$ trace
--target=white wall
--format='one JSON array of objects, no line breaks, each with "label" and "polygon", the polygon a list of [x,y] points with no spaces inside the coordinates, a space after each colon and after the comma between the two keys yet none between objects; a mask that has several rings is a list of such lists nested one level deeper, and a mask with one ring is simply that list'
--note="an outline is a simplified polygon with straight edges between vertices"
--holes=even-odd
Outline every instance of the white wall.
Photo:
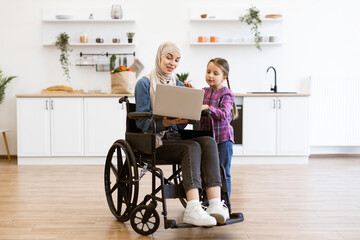
[{"label": "white wall", "polygon": [[[162,41],[170,40],[179,44],[183,50],[183,58],[177,72],[189,72],[194,85],[200,87],[205,85],[204,78],[205,68],[209,59],[217,56],[226,58],[230,64],[230,82],[234,92],[261,91],[268,90],[273,80],[271,75],[266,75],[266,68],[271,65],[277,68],[279,91],[289,91],[308,92],[308,76],[312,74],[343,76],[357,76],[360,57],[360,24],[358,12],[360,8],[360,2],[353,0],[332,1],[318,0],[314,1],[306,0],[259,0],[255,1],[221,0],[158,0],[154,1],[142,0],[104,1],[84,0],[31,0],[1,0],[0,15],[0,68],[8,75],[19,76],[6,88],[6,99],[0,107],[0,128],[9,128],[8,138],[11,154],[16,154],[16,94],[37,93],[48,86],[61,84],[69,85],[76,89],[99,89],[110,92],[110,79],[108,73],[95,72],[94,68],[81,68],[72,66],[70,70],[71,81],[66,83],[58,59],[59,55],[55,47],[42,47],[42,32],[41,9],[49,7],[104,7],[119,3],[125,7],[136,8],[136,46],[135,50],[137,56],[145,66],[144,75],[153,68],[155,54],[158,46]],[[194,6],[239,5],[245,8],[255,5],[260,9],[280,9],[286,18],[282,25],[285,42],[282,46],[272,46],[264,47],[261,53],[252,46],[225,46],[213,47],[189,45],[189,30],[193,28],[188,18],[188,6]],[[108,50],[131,51],[134,48],[112,48]],[[80,50],[90,51],[74,47],[72,61]],[[5,149],[0,139],[0,155],[6,154]],[[104,51],[106,48],[91,47],[91,51]]]}]

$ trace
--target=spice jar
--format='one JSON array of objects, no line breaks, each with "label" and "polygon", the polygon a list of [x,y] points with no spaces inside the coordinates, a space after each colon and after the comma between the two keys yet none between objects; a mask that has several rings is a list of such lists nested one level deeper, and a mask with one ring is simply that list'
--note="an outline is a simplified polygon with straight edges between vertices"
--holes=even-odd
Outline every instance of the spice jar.
[{"label": "spice jar", "polygon": [[96,39],[96,43],[103,43],[104,41],[102,37],[103,36],[98,36]]},{"label": "spice jar", "polygon": [[87,43],[88,42],[88,38],[87,33],[84,32],[80,34],[80,43]]}]

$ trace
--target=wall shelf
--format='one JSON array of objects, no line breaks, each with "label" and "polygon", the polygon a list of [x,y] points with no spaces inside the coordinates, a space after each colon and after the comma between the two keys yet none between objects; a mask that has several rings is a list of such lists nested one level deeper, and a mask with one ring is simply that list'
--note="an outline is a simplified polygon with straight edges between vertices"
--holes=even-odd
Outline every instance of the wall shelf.
[{"label": "wall shelf", "polygon": [[[207,42],[203,43],[193,42],[189,44],[192,45],[200,45],[204,46],[209,45],[213,46],[216,45],[253,45],[256,43],[254,42],[219,42],[215,43]],[[262,42],[264,43],[260,43],[260,45],[280,45],[284,43],[282,42]]]},{"label": "wall shelf", "polygon": [[[47,46],[54,46],[57,37],[61,32],[65,32],[70,36],[69,41],[71,46],[92,47],[131,47],[135,46],[135,43],[128,43],[126,32],[135,32],[135,15],[133,9],[123,8],[123,17],[120,19],[111,19],[111,5],[107,8],[42,8],[42,15],[43,30],[42,37],[42,45]],[[80,43],[80,36],[82,33],[86,33],[88,37],[88,43]],[[96,43],[96,38],[99,37],[103,38],[104,42],[102,43]],[[120,38],[120,43],[113,43],[112,38]],[[57,19],[60,15],[64,15],[61,17],[67,17],[64,19]],[[89,19],[89,14],[93,14],[93,19]]]},{"label": "wall shelf", "polygon": [[[73,46],[100,46],[98,47],[107,46],[135,46],[135,43],[71,43],[68,45]],[[44,46],[55,46],[55,44],[53,43],[43,43]]]},{"label": "wall shelf", "polygon": [[[199,17],[200,18],[191,18],[190,21],[193,22],[236,22],[243,23],[239,21],[239,18],[207,18],[203,19]],[[262,22],[280,22],[284,20],[284,18],[278,18],[274,19],[270,18],[261,18]]]}]

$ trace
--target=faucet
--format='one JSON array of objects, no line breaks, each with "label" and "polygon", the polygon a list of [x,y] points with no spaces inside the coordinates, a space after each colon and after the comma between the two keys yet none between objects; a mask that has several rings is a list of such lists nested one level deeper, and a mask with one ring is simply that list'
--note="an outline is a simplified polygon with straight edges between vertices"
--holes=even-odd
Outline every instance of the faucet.
[{"label": "faucet", "polygon": [[270,90],[275,92],[273,93],[277,93],[277,77],[275,68],[273,66],[269,66],[271,67],[268,67],[267,71],[265,72],[267,72],[271,69],[273,69],[274,73],[274,76],[275,84],[273,88],[272,86]]}]

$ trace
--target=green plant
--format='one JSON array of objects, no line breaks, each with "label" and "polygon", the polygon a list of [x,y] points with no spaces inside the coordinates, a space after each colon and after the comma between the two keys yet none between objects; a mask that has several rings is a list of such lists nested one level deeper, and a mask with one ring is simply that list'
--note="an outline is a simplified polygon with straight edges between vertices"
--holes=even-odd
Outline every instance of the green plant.
[{"label": "green plant", "polygon": [[71,64],[69,60],[70,52],[72,52],[72,50],[73,49],[69,48],[69,35],[65,32],[58,34],[55,44],[55,45],[60,52],[61,52],[59,61],[60,61],[62,68],[67,79],[69,81],[70,78],[69,67]]},{"label": "green plant", "polygon": [[18,76],[13,76],[5,77],[3,76],[3,72],[0,68],[0,105],[3,101],[5,96],[5,89],[7,84],[13,79],[17,77]]},{"label": "green plant", "polygon": [[127,33],[126,33],[128,38],[131,38],[129,39],[133,38],[133,37],[135,33],[136,32],[129,32]]},{"label": "green plant", "polygon": [[176,76],[178,79],[180,81],[184,83],[184,81],[190,82],[188,81],[187,80],[187,79],[189,75],[188,71],[187,73],[179,73],[181,74],[177,73]]},{"label": "green plant", "polygon": [[259,24],[260,26],[262,22],[260,18],[260,11],[254,6],[253,6],[245,11],[247,11],[248,12],[244,15],[239,17],[239,19],[241,22],[245,22],[249,25],[251,26],[251,30],[253,31],[254,35],[255,47],[261,51],[262,50],[260,44],[259,45],[260,39]]}]

